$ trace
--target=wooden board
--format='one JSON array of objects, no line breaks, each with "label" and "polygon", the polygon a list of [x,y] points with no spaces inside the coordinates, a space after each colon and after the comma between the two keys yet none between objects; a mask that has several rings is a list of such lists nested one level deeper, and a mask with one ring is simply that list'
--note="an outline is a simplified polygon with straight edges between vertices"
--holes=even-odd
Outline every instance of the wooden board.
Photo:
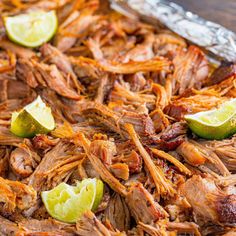
[{"label": "wooden board", "polygon": [[206,19],[216,22],[230,29],[235,32],[236,32],[236,0],[170,0],[181,5],[186,9],[198,14]]}]

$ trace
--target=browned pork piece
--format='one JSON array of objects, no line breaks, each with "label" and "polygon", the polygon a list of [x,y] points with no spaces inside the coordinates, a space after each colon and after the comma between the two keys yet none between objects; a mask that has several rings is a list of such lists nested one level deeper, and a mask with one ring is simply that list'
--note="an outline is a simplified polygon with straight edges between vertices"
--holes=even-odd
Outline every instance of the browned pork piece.
[{"label": "browned pork piece", "polygon": [[194,46],[190,46],[187,51],[181,50],[174,59],[173,62],[175,67],[173,77],[173,93],[176,94],[176,93],[181,94],[187,89],[191,88],[195,88],[200,89],[202,85],[205,81],[209,73],[208,62],[203,52],[198,48]]},{"label": "browned pork piece", "polygon": [[74,72],[71,64],[69,61],[68,57],[56,48],[49,44],[44,44],[40,49],[42,56],[46,58],[46,61],[50,62],[50,64],[55,64],[59,70],[63,73],[64,77],[71,77],[72,81],[71,83],[74,83],[74,85],[77,91],[79,92],[82,88],[82,86],[77,78],[77,77]]},{"label": "browned pork piece", "polygon": [[0,80],[0,85],[1,89],[0,94],[0,102],[3,102],[9,99],[22,99],[28,97],[30,94],[30,87],[22,81],[7,79],[4,80]]},{"label": "browned pork piece", "polygon": [[71,144],[61,141],[53,148],[48,152],[45,155],[35,170],[28,179],[28,185],[32,186],[36,190],[39,192],[50,189],[58,184],[64,180],[65,182],[76,167],[77,167],[81,160],[84,156],[84,154],[80,152],[82,150],[77,150],[77,148]]},{"label": "browned pork piece", "polygon": [[126,129],[130,136],[140,153],[143,158],[145,164],[155,184],[157,193],[161,195],[168,195],[170,196],[174,194],[175,193],[175,189],[173,187],[173,183],[167,179],[162,168],[159,166],[154,164],[154,163],[150,156],[143,146],[139,139],[137,134],[134,129],[134,127],[130,124],[126,124]]},{"label": "browned pork piece", "polygon": [[102,224],[102,222],[98,220],[94,214],[90,211],[87,211],[83,216],[76,224],[76,228],[77,230],[76,232],[78,235],[85,236],[91,235],[96,236],[102,236],[100,235],[109,236],[124,236],[127,234],[123,233],[122,233],[118,230],[111,228],[109,228]]},{"label": "browned pork piece", "polygon": [[129,173],[133,174],[134,173],[140,173],[142,170],[142,158],[137,152],[135,149],[135,146],[129,141],[128,141],[124,143],[118,143],[116,144],[117,150],[117,155],[115,159],[115,162],[119,162],[127,164],[129,169]]},{"label": "browned pork piece", "polygon": [[31,150],[30,149],[29,147],[25,146],[24,148],[24,146],[20,148],[17,148],[11,152],[11,154],[9,160],[10,167],[13,172],[17,175],[23,178],[30,176],[30,174],[32,174],[34,170],[37,166],[40,161],[41,161],[41,157],[35,152]]},{"label": "browned pork piece", "polygon": [[122,184],[120,182],[109,170],[106,165],[102,162],[104,152],[108,152],[108,153],[112,154],[111,150],[107,150],[103,145],[103,143],[99,142],[96,141],[96,140],[91,143],[90,142],[84,135],[80,133],[79,138],[80,142],[84,149],[93,167],[100,176],[102,179],[104,181],[115,191],[122,195],[122,196],[126,196],[127,192],[127,191],[126,187]]},{"label": "browned pork piece", "polygon": [[57,139],[50,138],[50,137],[44,134],[40,134],[36,136],[32,139],[33,148],[37,150],[49,151],[47,150],[49,150],[57,144],[59,140]]},{"label": "browned pork piece", "polygon": [[[156,102],[156,98],[154,94],[143,94],[141,91],[140,93],[131,91],[131,87],[130,84],[121,80],[118,82],[119,81],[115,81],[113,88],[110,94],[109,95],[109,100],[112,102],[122,101],[124,103],[122,104],[137,106],[141,105],[145,103],[146,103],[147,107],[153,108]],[[160,103],[162,102],[157,102]]]},{"label": "browned pork piece", "polygon": [[[7,79],[11,79],[15,77],[15,69],[17,58],[16,60],[16,55],[8,49],[7,51],[4,50],[0,50],[0,79],[2,80]],[[0,102],[1,100],[1,96],[3,95],[0,95]],[[1,49],[1,45],[0,48]]]},{"label": "browned pork piece", "polygon": [[42,57],[45,57],[46,59],[47,62],[48,60],[51,64],[55,64],[58,68],[60,70],[66,74],[67,76],[68,74],[76,78],[76,76],[73,71],[72,65],[70,64],[69,60],[65,54],[64,54],[55,47],[49,44],[45,44],[40,48],[41,54],[42,52]]},{"label": "browned pork piece", "polygon": [[231,62],[222,62],[220,66],[217,68],[216,69],[208,79],[206,85],[207,83],[207,86],[215,85],[227,79],[236,75],[236,64],[235,64]]},{"label": "browned pork piece", "polygon": [[0,177],[1,177],[5,178],[7,174],[8,170],[8,166],[9,166],[8,160],[10,152],[10,151],[7,147],[3,146],[0,146]]},{"label": "browned pork piece", "polygon": [[153,34],[150,34],[145,37],[143,42],[130,50],[124,55],[122,55],[119,59],[124,63],[130,61],[143,61],[152,59],[155,56],[153,50],[153,45],[155,38]]},{"label": "browned pork piece", "polygon": [[73,65],[83,66],[85,64],[93,66],[99,70],[112,73],[119,74],[131,74],[136,73],[141,71],[146,72],[153,71],[153,72],[157,71],[162,71],[170,72],[171,70],[170,68],[171,62],[165,58],[161,57],[157,57],[150,60],[144,61],[133,61],[125,63],[119,63],[112,61],[110,61],[98,62],[92,59],[80,57],[78,58],[72,57],[70,60]]},{"label": "browned pork piece", "polygon": [[137,183],[139,184],[134,184],[130,189],[126,197],[126,201],[128,206],[130,209],[131,213],[137,222],[141,221],[142,222],[150,224],[164,218],[168,216],[167,212],[156,202],[151,194],[145,189],[141,183]]},{"label": "browned pork piece", "polygon": [[201,236],[201,233],[199,231],[199,226],[192,222],[182,222],[184,223],[176,222],[168,222],[167,224],[167,228],[170,230],[175,230],[179,233],[178,234],[184,233],[185,235],[186,233],[193,234],[197,236]]},{"label": "browned pork piece", "polygon": [[[33,96],[32,98],[28,96],[28,97],[21,99],[16,98],[14,99],[8,99],[0,103],[0,111],[1,109],[0,116],[0,124],[3,125],[8,126],[10,123],[11,116],[13,111],[19,110],[33,100],[31,99],[35,97]],[[18,88],[17,87],[16,92],[20,90],[20,88]],[[1,133],[5,133],[4,131]],[[6,97],[5,95],[4,97]]]},{"label": "browned pork piece", "polygon": [[183,122],[176,122],[171,125],[167,126],[167,128],[162,131],[162,132],[158,134],[157,143],[159,143],[161,149],[167,150],[167,151],[171,150],[175,150],[181,143],[183,143],[186,138],[187,130],[187,124]]},{"label": "browned pork piece", "polygon": [[20,223],[15,223],[4,218],[0,216],[1,223],[0,226],[0,235],[15,236],[47,236],[71,236],[76,235],[75,230],[75,228],[68,225],[52,219],[41,220],[29,219],[24,219],[19,222]]},{"label": "browned pork piece", "polygon": [[226,233],[221,236],[235,236],[236,234],[236,230],[235,229],[231,229],[233,230],[230,230]]},{"label": "browned pork piece", "polygon": [[162,158],[169,161],[171,163],[175,165],[179,170],[180,171],[186,174],[187,175],[191,175],[191,171],[177,159],[169,154],[163,151],[153,148],[154,149],[151,149],[153,153]]},{"label": "browned pork piece", "polygon": [[236,173],[235,171],[236,169],[236,138],[234,135],[231,139],[227,139],[220,141],[202,141],[201,144],[210,149],[214,154],[218,156],[227,168],[234,173]]},{"label": "browned pork piece", "polygon": [[127,232],[130,228],[130,223],[131,219],[130,214],[127,203],[125,201],[119,194],[115,194],[110,200],[107,207],[105,211],[105,219],[110,221],[110,222],[114,228],[116,228],[121,231],[125,231]]},{"label": "browned pork piece", "polygon": [[203,178],[198,175],[194,175],[191,179],[187,180],[186,183],[181,186],[181,193],[185,196],[192,207],[194,212],[199,219],[202,219],[204,223],[209,222],[213,222],[216,224],[232,226],[236,226],[236,194],[231,194],[229,195],[217,187],[213,179],[207,178]]},{"label": "browned pork piece", "polygon": [[[93,14],[96,10],[98,6],[98,1],[94,1],[95,4],[94,4],[90,6],[89,5],[88,3],[88,8],[85,8],[82,12],[77,11],[73,11],[65,21],[61,24],[59,28],[59,32],[56,38],[56,45],[58,49],[64,52],[65,51],[71,48],[76,42],[78,37],[85,33],[92,24],[95,24],[99,17]],[[86,3],[85,6],[86,7]]]},{"label": "browned pork piece", "polygon": [[[49,65],[48,65],[44,63],[40,63],[33,59],[29,60],[23,59],[23,58],[18,60],[17,70],[17,74],[18,78],[19,78],[27,83],[30,87],[35,88],[39,86],[48,87],[55,91],[62,96],[72,99],[78,100],[80,97],[78,93],[75,88],[74,82],[73,81],[70,77],[66,78],[62,74],[58,69],[56,65],[55,64]],[[68,79],[71,80],[71,83],[67,83]]]},{"label": "browned pork piece", "polygon": [[146,233],[151,236],[155,236],[174,235],[190,235],[201,236],[201,234],[198,227],[195,223],[191,222],[185,222],[181,223],[177,222],[171,222],[159,221],[158,223],[150,225],[139,222],[138,226],[137,227],[142,230]]},{"label": "browned pork piece", "polygon": [[100,123],[104,125],[108,128],[120,134],[121,136],[128,137],[127,132],[125,129],[124,124],[129,123],[133,124],[135,129],[141,137],[149,136],[154,134],[154,128],[153,123],[151,119],[148,115],[144,114],[140,114],[136,112],[128,111],[127,111],[122,114],[121,114],[110,109],[106,106],[105,105],[94,102],[85,102],[82,106],[81,110],[83,114],[87,117],[91,117],[95,121]]},{"label": "browned pork piece", "polygon": [[161,230],[158,226],[155,225],[155,226],[149,224],[145,224],[141,222],[140,221],[137,227],[138,231],[140,235],[144,235],[144,233],[147,233],[148,235],[155,236],[161,236],[165,234],[166,234],[165,230]]},{"label": "browned pork piece", "polygon": [[29,59],[35,56],[35,53],[30,49],[24,48],[26,47],[21,47],[16,44],[13,43],[8,40],[1,40],[0,43],[0,47],[6,49],[4,50],[8,50],[15,54],[19,57],[22,58]]},{"label": "browned pork piece", "polygon": [[76,235],[75,231],[76,231],[75,227],[70,225],[70,224],[63,223],[59,221],[50,218],[48,219],[41,220],[31,219],[25,219],[21,220],[18,224],[19,229],[23,230],[25,231],[20,234],[19,232],[19,236],[28,236],[32,235],[49,236],[57,236],[55,235],[64,236],[72,236]]},{"label": "browned pork piece", "polygon": [[191,142],[185,141],[175,150],[183,157],[184,157],[185,161],[194,166],[196,166],[204,164],[206,160],[206,158],[202,152],[201,154],[201,150],[197,149]]},{"label": "browned pork piece", "polygon": [[31,187],[20,182],[4,179],[0,176],[0,190],[1,188],[0,195],[0,203],[1,201],[0,213],[4,215],[8,215],[13,213],[18,210],[22,211],[29,208],[36,203],[36,198],[37,194],[35,190]]},{"label": "browned pork piece", "polygon": [[0,235],[2,235],[15,236],[16,234],[19,230],[19,229],[16,223],[9,220],[1,216],[0,217],[0,222],[1,220],[0,229]]},{"label": "browned pork piece", "polygon": [[[164,29],[166,30],[162,30],[156,35],[155,39],[156,41],[155,49],[157,53],[165,51],[166,50],[162,50],[162,47],[167,47],[167,53],[174,53],[175,55],[174,49],[178,49],[178,47],[182,48],[186,48],[187,46],[186,41],[178,35],[174,34],[168,30]],[[175,51],[178,52],[178,50]]]},{"label": "browned pork piece", "polygon": [[224,95],[228,97],[235,98],[236,98],[236,76],[233,76],[229,78],[230,79],[225,80],[219,84],[218,85],[214,85],[213,87],[219,90],[221,95]]},{"label": "browned pork piece", "polygon": [[170,116],[176,119],[177,120],[182,120],[185,114],[189,114],[196,113],[202,111],[206,111],[215,108],[222,103],[228,100],[228,98],[224,97],[220,97],[217,93],[216,95],[212,94],[198,94],[186,97],[181,97],[177,99],[172,101],[166,108],[165,106],[165,112]]},{"label": "browned pork piece", "polygon": [[217,173],[219,172],[220,173],[224,176],[229,176],[230,174],[229,170],[228,169],[218,155],[210,148],[206,145],[203,145],[204,142],[198,142],[188,139],[190,140],[186,141],[179,146],[176,151],[182,156],[183,156],[186,161],[190,164],[195,166],[206,165],[211,169]]},{"label": "browned pork piece", "polygon": [[60,7],[58,8],[65,6],[68,2],[69,4],[70,0],[46,0],[38,1],[30,0],[23,3],[21,2],[13,2],[5,0],[4,0],[2,5],[1,6],[1,11],[5,12],[6,11],[12,11],[17,14],[18,14],[22,11],[22,7],[26,8],[28,10],[43,10],[47,11],[52,10],[58,7]]},{"label": "browned pork piece", "polygon": [[10,129],[3,126],[1,126],[0,129],[0,145],[7,145],[16,146],[23,141],[23,139],[16,136],[12,134],[9,130]]},{"label": "browned pork piece", "polygon": [[231,175],[223,177],[221,176],[220,175],[219,179],[215,182],[224,189],[224,191],[228,193],[229,194],[235,194],[236,192],[236,186],[235,188],[236,180],[236,174],[231,174]]}]

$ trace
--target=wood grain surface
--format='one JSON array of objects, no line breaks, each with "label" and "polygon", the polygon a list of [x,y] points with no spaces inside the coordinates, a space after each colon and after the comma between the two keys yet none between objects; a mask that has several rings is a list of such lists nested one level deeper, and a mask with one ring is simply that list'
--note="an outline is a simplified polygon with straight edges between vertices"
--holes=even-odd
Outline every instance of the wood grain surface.
[{"label": "wood grain surface", "polygon": [[181,5],[186,9],[198,14],[206,19],[216,22],[230,29],[235,32],[236,32],[236,0],[170,0]]}]

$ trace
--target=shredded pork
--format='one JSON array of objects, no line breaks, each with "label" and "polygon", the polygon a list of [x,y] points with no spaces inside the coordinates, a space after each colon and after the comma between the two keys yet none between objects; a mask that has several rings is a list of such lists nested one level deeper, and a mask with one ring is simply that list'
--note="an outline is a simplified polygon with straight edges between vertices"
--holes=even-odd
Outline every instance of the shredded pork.
[{"label": "shredded pork", "polygon": [[[222,103],[236,97],[236,65],[232,63],[223,63],[216,69],[208,60],[204,52],[168,30],[160,29],[136,20],[125,17],[110,9],[108,1],[90,0],[29,0],[2,0],[0,4],[0,235],[37,236],[70,236],[74,235],[95,236],[147,235],[154,236],[183,235],[235,235],[236,217],[236,136],[221,140],[204,140],[191,133],[184,119],[184,115],[212,109],[218,107]],[[75,224],[66,224],[51,218],[47,212],[40,197],[42,191],[49,190],[63,182],[73,185],[82,178],[101,178],[104,184],[104,195],[97,210],[93,212],[87,211]],[[7,38],[3,17],[38,10],[48,11],[52,9],[56,10],[59,24],[56,34],[50,41],[34,49],[20,46]],[[39,95],[51,109],[56,122],[56,129],[47,134],[38,134],[32,138],[20,138],[10,132],[11,114],[33,101]]]}]

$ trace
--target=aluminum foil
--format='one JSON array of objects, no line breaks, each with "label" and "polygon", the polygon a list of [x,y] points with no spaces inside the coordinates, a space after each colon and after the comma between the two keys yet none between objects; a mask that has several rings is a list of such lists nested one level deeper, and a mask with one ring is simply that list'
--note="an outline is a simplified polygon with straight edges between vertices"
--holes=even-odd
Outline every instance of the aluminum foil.
[{"label": "aluminum foil", "polygon": [[164,0],[111,0],[111,7],[123,14],[127,15],[128,17],[137,18],[148,21],[155,24],[161,24],[168,28],[177,34],[183,37],[193,43],[207,50],[210,54],[215,56],[219,60],[224,60],[232,62],[236,62],[236,34],[233,32],[220,25],[210,21],[208,21],[191,12],[185,10],[180,6],[172,2]]}]

